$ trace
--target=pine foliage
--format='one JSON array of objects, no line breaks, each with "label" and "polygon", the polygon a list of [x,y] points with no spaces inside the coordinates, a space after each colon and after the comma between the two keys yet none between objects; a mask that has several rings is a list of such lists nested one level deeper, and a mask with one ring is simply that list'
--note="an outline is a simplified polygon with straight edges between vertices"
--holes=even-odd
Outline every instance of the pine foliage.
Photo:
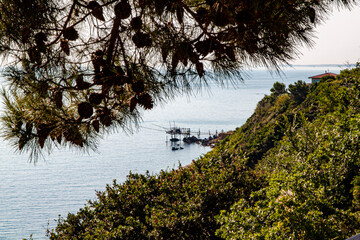
[{"label": "pine foliage", "polygon": [[[311,37],[314,26],[319,23],[333,5],[350,6],[355,2],[351,0],[334,1],[304,0],[249,1],[199,0],[104,0],[98,1],[70,0],[55,1],[33,0],[2,0],[0,7],[0,54],[8,63],[5,71],[8,83],[3,97],[6,103],[4,122],[5,136],[17,143],[19,150],[37,151],[52,145],[96,148],[97,138],[112,128],[130,129],[140,121],[142,110],[148,110],[158,103],[170,99],[179,94],[188,93],[212,80],[221,84],[228,79],[241,79],[241,68],[252,66],[264,66],[277,69],[296,55],[298,46],[305,44],[311,45]],[[28,132],[22,130],[21,126],[28,126]]]}]

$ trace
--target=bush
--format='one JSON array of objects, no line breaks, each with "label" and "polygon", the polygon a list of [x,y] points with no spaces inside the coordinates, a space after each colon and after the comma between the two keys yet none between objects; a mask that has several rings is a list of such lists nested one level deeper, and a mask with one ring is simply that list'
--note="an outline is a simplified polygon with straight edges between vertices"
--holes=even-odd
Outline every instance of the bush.
[{"label": "bush", "polygon": [[286,93],[286,87],[284,83],[276,82],[272,85],[274,86],[269,90],[271,91],[273,95],[278,96],[282,94]]},{"label": "bush", "polygon": [[300,104],[301,103],[306,99],[309,89],[309,88],[304,81],[303,81],[300,80],[293,84],[291,84],[289,85],[288,90],[290,94],[290,97],[294,100],[296,104]]}]

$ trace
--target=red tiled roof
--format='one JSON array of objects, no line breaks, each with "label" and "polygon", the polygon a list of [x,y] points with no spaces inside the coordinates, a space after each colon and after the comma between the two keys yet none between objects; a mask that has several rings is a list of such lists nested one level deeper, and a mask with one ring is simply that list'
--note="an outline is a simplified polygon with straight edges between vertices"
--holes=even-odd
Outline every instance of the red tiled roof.
[{"label": "red tiled roof", "polygon": [[325,76],[331,76],[335,77],[339,75],[338,74],[332,73],[328,72],[330,73],[326,73],[322,74],[309,77],[310,78],[315,78],[316,79],[321,78]]}]

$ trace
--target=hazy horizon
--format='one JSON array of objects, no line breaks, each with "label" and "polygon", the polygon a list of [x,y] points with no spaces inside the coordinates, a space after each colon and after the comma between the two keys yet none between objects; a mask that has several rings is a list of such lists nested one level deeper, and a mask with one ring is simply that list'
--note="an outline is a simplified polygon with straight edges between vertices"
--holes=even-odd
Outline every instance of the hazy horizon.
[{"label": "hazy horizon", "polygon": [[333,13],[321,24],[317,26],[316,31],[314,34],[314,44],[312,48],[304,47],[299,47],[300,56],[293,61],[289,62],[293,65],[319,65],[331,64],[340,65],[353,64],[360,61],[360,32],[357,24],[360,22],[360,6],[355,6],[350,10],[344,8],[338,9],[334,9]]}]

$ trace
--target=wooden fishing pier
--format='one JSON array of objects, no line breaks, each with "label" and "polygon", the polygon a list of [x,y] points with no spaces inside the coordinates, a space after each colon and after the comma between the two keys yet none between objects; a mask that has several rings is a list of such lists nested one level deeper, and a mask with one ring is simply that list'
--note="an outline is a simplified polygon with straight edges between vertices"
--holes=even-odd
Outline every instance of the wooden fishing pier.
[{"label": "wooden fishing pier", "polygon": [[[170,139],[172,150],[176,150],[183,149],[178,142],[182,140],[183,142],[188,144],[195,143],[199,143],[203,145],[204,146],[210,146],[209,142],[219,137],[218,131],[216,129],[215,133],[211,133],[210,131],[206,132],[201,132],[200,129],[197,131],[193,131],[192,132],[190,128],[184,128],[178,127],[174,125],[175,126],[170,126],[170,128],[166,130],[166,134],[170,135]],[[200,137],[204,135],[208,135],[208,137],[206,138],[202,138]]]},{"label": "wooden fishing pier", "polygon": [[[153,125],[157,127],[162,129],[162,130],[151,128],[146,128],[149,129],[159,131],[165,131],[166,135],[170,135],[170,138],[166,137],[166,142],[171,144],[171,148],[173,151],[178,150],[184,149],[181,144],[181,142],[188,144],[197,143],[206,146],[214,147],[216,142],[221,140],[230,134],[230,132],[226,133],[222,130],[219,134],[217,130],[214,132],[209,131],[207,132],[203,132],[199,129],[198,131],[193,131],[189,128],[184,128],[176,126],[174,122],[172,126],[171,122],[169,128],[168,128],[154,124]],[[201,136],[209,136],[203,138]]]}]

